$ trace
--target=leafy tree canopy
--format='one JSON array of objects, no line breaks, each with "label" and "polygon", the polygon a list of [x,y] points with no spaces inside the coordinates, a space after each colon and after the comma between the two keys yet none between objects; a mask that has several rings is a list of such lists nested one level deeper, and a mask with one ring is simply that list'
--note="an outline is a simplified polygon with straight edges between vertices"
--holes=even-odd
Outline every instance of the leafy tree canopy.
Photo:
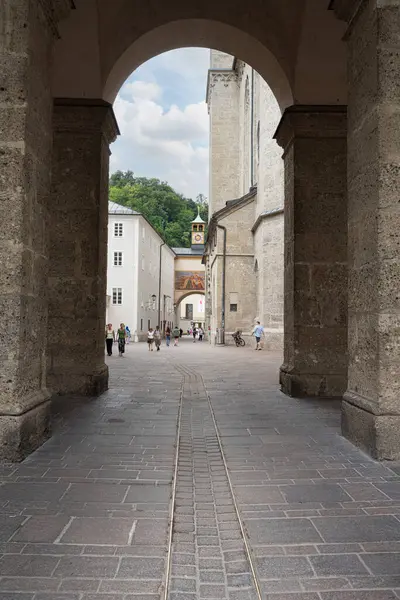
[{"label": "leafy tree canopy", "polygon": [[190,241],[191,223],[197,215],[198,209],[204,221],[208,222],[208,207],[205,196],[200,193],[195,202],[178,193],[166,183],[154,178],[135,177],[132,171],[116,171],[110,178],[110,199],[118,204],[128,207],[144,215],[154,228],[165,240],[170,247],[190,247]]}]

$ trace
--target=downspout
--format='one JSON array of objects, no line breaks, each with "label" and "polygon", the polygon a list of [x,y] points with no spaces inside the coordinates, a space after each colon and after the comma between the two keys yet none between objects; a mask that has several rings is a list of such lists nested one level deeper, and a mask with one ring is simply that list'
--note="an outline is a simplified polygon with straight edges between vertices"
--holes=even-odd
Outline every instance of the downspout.
[{"label": "downspout", "polygon": [[251,108],[250,125],[251,129],[250,134],[250,156],[251,166],[250,164],[251,170],[250,177],[251,189],[254,185],[254,70],[252,67],[251,74]]},{"label": "downspout", "polygon": [[223,230],[223,245],[222,278],[222,286],[221,309],[221,327],[220,336],[218,344],[223,346],[225,343],[225,307],[226,285],[226,259],[227,237],[227,230],[224,226],[217,224],[217,228]]},{"label": "downspout", "polygon": [[161,325],[160,321],[161,311],[161,287],[162,271],[161,272],[162,265],[162,248],[165,244],[165,242],[164,242],[160,245],[159,264],[159,276],[158,297],[158,324],[160,328],[160,332],[161,330]]}]

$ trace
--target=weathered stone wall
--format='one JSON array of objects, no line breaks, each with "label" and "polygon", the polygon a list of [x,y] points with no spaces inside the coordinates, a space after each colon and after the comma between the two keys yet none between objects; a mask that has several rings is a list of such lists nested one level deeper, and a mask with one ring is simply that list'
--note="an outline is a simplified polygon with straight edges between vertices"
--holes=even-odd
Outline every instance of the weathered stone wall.
[{"label": "weathered stone wall", "polygon": [[0,126],[1,133],[0,152],[0,254],[1,258],[0,291],[1,339],[0,350],[0,456],[13,460],[20,459],[39,445],[48,435],[48,394],[45,375],[47,309],[46,289],[47,285],[47,206],[49,198],[50,172],[52,100],[50,88],[51,68],[51,54],[54,32],[54,23],[50,22],[44,10],[46,3],[32,0],[2,0],[0,4]]},{"label": "weathered stone wall", "polygon": [[[220,101],[220,93],[225,98],[228,91],[238,97],[236,122],[230,124],[229,135],[234,125],[237,129],[238,147],[238,168],[233,176],[240,196],[248,193],[251,184],[257,184],[257,197],[252,209],[252,225],[254,237],[246,235],[244,231],[239,232],[254,258],[250,267],[247,263],[247,257],[243,257],[242,265],[247,275],[235,283],[242,293],[250,281],[255,294],[255,300],[244,303],[245,310],[250,309],[251,316],[229,315],[232,329],[238,328],[250,330],[256,316],[266,327],[266,347],[272,349],[281,349],[283,344],[283,165],[280,149],[273,136],[280,118],[280,110],[271,90],[258,74],[248,65],[237,59],[235,66],[238,87],[221,91],[221,87],[214,87],[212,93],[211,114]],[[210,195],[213,199],[215,182],[223,182],[225,177],[224,164],[215,160],[214,153],[211,151],[211,163],[214,169],[214,177],[210,182]],[[242,253],[241,243],[234,229],[236,225],[229,216],[227,219],[229,238],[233,244],[237,244],[237,249],[233,247],[232,252]],[[225,142],[225,149],[229,146],[229,138],[223,139],[224,131],[214,126],[211,120],[211,149],[216,135],[219,144]],[[221,296],[221,283],[219,279],[215,282],[217,295]],[[242,217],[239,211],[235,217],[239,224]],[[222,60],[217,52],[215,61]],[[214,50],[210,54],[214,65]],[[267,217],[266,211],[274,214]],[[225,200],[231,200],[236,196],[231,196]],[[230,299],[227,295],[227,306]],[[235,328],[235,319],[238,324]]]},{"label": "weathered stone wall", "polygon": [[283,294],[284,260],[283,249],[284,227],[283,209],[264,214],[254,234],[255,260],[257,264],[257,318],[263,325],[265,329],[265,348],[273,350],[283,350]]},{"label": "weathered stone wall", "polygon": [[52,392],[61,394],[72,393],[94,395],[107,388],[108,370],[104,362],[104,338],[107,259],[108,186],[109,143],[114,140],[118,130],[110,106],[102,101],[60,100],[56,101],[54,109],[54,140],[52,170],[52,199],[49,224],[50,239],[48,348],[47,365],[47,383]]},{"label": "weathered stone wall", "polygon": [[210,71],[209,78],[208,102],[210,117],[210,128],[211,132],[210,139],[210,183],[209,206],[210,216],[215,212],[225,206],[226,201],[239,196],[239,182],[238,178],[239,160],[238,98],[237,76],[235,72]]},{"label": "weathered stone wall", "polygon": [[348,178],[349,200],[349,358],[348,385],[343,404],[343,433],[378,459],[400,458],[400,208],[399,200],[400,174],[400,0],[385,2],[366,0],[355,15],[348,33],[349,105],[349,169]]},{"label": "weathered stone wall", "polygon": [[346,107],[300,107],[289,108],[284,114],[276,135],[284,150],[285,170],[285,280],[284,363],[281,369],[281,384],[283,392],[297,396],[342,396],[347,381],[347,200],[346,177]]},{"label": "weathered stone wall", "polygon": [[256,219],[261,217],[259,224],[254,228],[255,254],[259,267],[259,300],[258,317],[264,325],[266,332],[266,349],[283,350],[283,332],[284,242],[284,217],[283,213],[284,201],[284,180],[282,151],[273,136],[281,116],[278,104],[266,82],[257,74],[255,87],[257,94],[257,100],[255,104],[255,133],[254,137],[256,164],[257,192]]},{"label": "weathered stone wall", "polygon": [[[256,285],[256,278],[254,270],[254,259],[253,240],[251,229],[254,219],[254,209],[255,199],[253,198],[241,207],[230,211],[219,220],[219,224],[227,229],[226,266],[225,321],[226,343],[233,343],[231,333],[238,329],[242,330],[245,337],[249,336],[252,330],[257,308]],[[217,328],[221,328],[222,302],[223,241],[224,234],[222,230],[217,228],[215,234],[216,244],[212,249],[210,255],[210,273],[212,296],[211,339],[215,339]],[[237,304],[237,311],[233,312],[229,309],[231,303]]]}]

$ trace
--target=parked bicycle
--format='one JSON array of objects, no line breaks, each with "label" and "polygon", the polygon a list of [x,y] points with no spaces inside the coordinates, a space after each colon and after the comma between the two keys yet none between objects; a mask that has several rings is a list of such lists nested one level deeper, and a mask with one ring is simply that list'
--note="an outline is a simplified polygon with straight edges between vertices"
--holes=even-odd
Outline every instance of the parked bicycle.
[{"label": "parked bicycle", "polygon": [[232,334],[232,338],[233,337],[237,347],[244,346],[245,346],[245,342],[243,338],[241,336],[241,330],[240,332],[239,330]]}]

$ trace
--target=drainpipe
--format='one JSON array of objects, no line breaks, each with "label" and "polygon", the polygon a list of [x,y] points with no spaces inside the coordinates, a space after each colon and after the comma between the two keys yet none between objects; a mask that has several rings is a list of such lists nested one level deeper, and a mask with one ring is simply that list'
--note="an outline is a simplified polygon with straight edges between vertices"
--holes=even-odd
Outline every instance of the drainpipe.
[{"label": "drainpipe", "polygon": [[159,275],[158,296],[158,323],[161,332],[161,328],[160,317],[161,315],[161,293],[162,265],[162,248],[165,244],[165,242],[164,242],[160,245],[159,252]]},{"label": "drainpipe", "polygon": [[226,259],[227,237],[227,230],[224,226],[217,224],[217,228],[223,230],[223,255],[222,278],[222,286],[221,309],[221,327],[218,345],[225,345],[225,307],[226,285]]},{"label": "drainpipe", "polygon": [[251,110],[250,125],[251,129],[250,134],[250,151],[251,171],[250,175],[251,189],[254,185],[254,69],[252,69],[251,74]]}]

